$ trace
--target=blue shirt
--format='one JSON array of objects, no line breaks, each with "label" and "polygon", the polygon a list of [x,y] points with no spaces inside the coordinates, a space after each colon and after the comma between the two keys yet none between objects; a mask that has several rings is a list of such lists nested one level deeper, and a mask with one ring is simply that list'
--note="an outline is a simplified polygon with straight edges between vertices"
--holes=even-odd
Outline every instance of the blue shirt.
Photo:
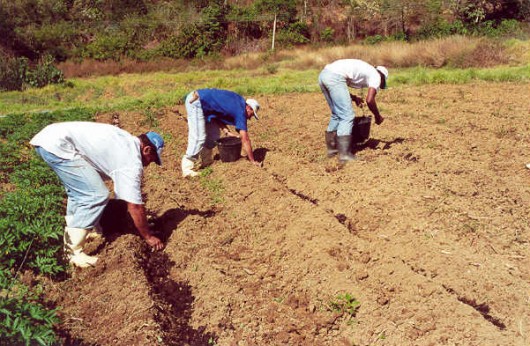
[{"label": "blue shirt", "polygon": [[236,93],[231,91],[218,89],[209,88],[207,89],[201,89],[197,90],[203,112],[208,122],[212,122],[212,119],[216,119],[225,124],[233,126],[238,130],[247,131],[246,100],[243,97]]}]

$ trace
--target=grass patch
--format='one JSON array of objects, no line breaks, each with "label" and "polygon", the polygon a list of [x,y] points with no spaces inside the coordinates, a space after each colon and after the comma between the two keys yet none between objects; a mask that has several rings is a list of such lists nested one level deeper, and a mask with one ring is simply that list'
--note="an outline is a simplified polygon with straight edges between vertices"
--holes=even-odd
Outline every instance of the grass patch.
[{"label": "grass patch", "polygon": [[221,179],[215,179],[211,177],[213,170],[211,167],[205,167],[200,173],[200,182],[202,187],[209,191],[212,204],[220,204],[224,202],[224,198],[223,196],[224,192],[224,188],[223,183]]},{"label": "grass patch", "polygon": [[[274,75],[246,70],[222,70],[169,73],[136,74],[83,79],[74,79],[63,85],[51,85],[41,89],[30,89],[23,92],[0,92],[0,114],[16,113],[14,114],[62,110],[68,110],[77,108],[97,112],[143,110],[149,108],[157,108],[182,104],[184,97],[193,89],[212,87],[232,90],[245,96],[270,94],[281,94],[295,92],[320,92],[317,80],[320,69],[295,70],[280,68]],[[475,81],[502,82],[530,82],[530,65],[515,67],[500,67],[484,69],[456,69],[446,68],[438,69],[419,67],[400,69],[390,69],[389,88],[404,85],[451,84],[462,84]]]}]

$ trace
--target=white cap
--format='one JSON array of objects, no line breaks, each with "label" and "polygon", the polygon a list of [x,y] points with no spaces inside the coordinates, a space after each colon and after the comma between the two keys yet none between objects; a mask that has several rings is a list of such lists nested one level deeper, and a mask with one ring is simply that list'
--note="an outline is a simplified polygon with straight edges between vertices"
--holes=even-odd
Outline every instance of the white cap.
[{"label": "white cap", "polygon": [[253,99],[247,99],[246,102],[253,110],[255,119],[257,120],[259,119],[257,115],[258,109],[259,111],[260,106],[257,100]]},{"label": "white cap", "polygon": [[385,82],[387,82],[388,78],[388,73],[389,75],[387,68],[383,66],[377,66],[376,69],[377,70],[383,74],[385,78]]}]

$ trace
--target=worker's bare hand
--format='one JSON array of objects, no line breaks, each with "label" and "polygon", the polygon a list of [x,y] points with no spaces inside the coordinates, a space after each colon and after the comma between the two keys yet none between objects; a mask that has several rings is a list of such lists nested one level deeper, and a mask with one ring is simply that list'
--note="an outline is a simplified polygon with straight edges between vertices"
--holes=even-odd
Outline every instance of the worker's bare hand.
[{"label": "worker's bare hand", "polygon": [[155,250],[158,251],[158,250],[162,250],[164,247],[164,245],[162,241],[158,238],[154,236],[149,236],[149,237],[145,239],[148,245],[152,247],[154,251]]},{"label": "worker's bare hand", "polygon": [[230,132],[227,132],[226,135],[228,137],[232,137],[239,138],[240,136],[238,134]]},{"label": "worker's bare hand", "polygon": [[375,118],[375,122],[378,126],[379,125],[384,121],[384,117],[380,115],[376,117]]},{"label": "worker's bare hand", "polygon": [[253,161],[252,160],[252,164],[256,166],[261,168],[262,166],[263,168],[263,162]]},{"label": "worker's bare hand", "polygon": [[362,108],[364,104],[364,103],[363,99],[357,96],[350,94],[350,97],[353,102],[359,107]]}]

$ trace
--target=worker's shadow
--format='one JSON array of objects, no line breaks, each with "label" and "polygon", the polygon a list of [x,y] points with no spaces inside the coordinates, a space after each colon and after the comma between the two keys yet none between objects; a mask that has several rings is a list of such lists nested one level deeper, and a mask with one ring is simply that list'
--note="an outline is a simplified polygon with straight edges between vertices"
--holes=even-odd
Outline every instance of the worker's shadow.
[{"label": "worker's shadow", "polygon": [[[100,223],[106,243],[111,243],[123,234],[133,234],[140,235],[136,228],[132,219],[127,209],[127,204],[124,200],[110,199],[103,213]],[[182,209],[174,208],[166,211],[160,216],[149,214],[149,223],[151,231],[154,235],[158,237],[165,243],[172,233],[177,227],[180,222],[190,215],[199,215],[205,217],[212,217],[217,213],[213,210]]]},{"label": "worker's shadow", "polygon": [[[175,265],[169,254],[163,251],[149,252],[143,257],[142,266],[152,294],[152,298],[158,310],[159,324],[163,331],[163,343],[169,345],[204,345],[215,344],[218,339],[218,335],[206,331],[206,326],[194,327],[191,322],[195,298],[191,287],[187,282],[174,280],[170,272]],[[139,234],[127,209],[126,201],[112,199],[107,205],[100,221],[105,238],[105,242],[112,242],[125,233]],[[149,215],[149,222],[153,233],[165,243],[171,234],[188,215],[199,215],[205,217],[211,217],[215,215],[215,211],[211,210],[202,211],[194,209],[190,210],[174,208],[166,211],[161,216]]]},{"label": "worker's shadow", "polygon": [[371,149],[375,149],[379,147],[381,143],[383,143],[382,150],[387,150],[391,148],[394,144],[400,144],[404,142],[406,140],[403,138],[399,137],[389,141],[385,141],[371,138],[366,141],[367,142],[361,143],[354,143],[352,146],[353,152],[358,152],[364,150],[368,148]]},{"label": "worker's shadow", "polygon": [[259,162],[264,162],[266,157],[266,155],[269,150],[266,148],[256,148],[253,152],[255,160]]},{"label": "worker's shadow", "polygon": [[171,270],[175,265],[167,252],[161,251],[157,251],[149,254],[146,259],[143,266],[148,283],[149,282],[151,295],[157,308],[158,323],[163,331],[163,343],[167,345],[204,345],[217,344],[218,338],[216,334],[206,331],[206,326],[195,327],[191,322],[193,313],[195,298],[193,294],[193,288],[185,281],[176,281],[171,274]]}]

